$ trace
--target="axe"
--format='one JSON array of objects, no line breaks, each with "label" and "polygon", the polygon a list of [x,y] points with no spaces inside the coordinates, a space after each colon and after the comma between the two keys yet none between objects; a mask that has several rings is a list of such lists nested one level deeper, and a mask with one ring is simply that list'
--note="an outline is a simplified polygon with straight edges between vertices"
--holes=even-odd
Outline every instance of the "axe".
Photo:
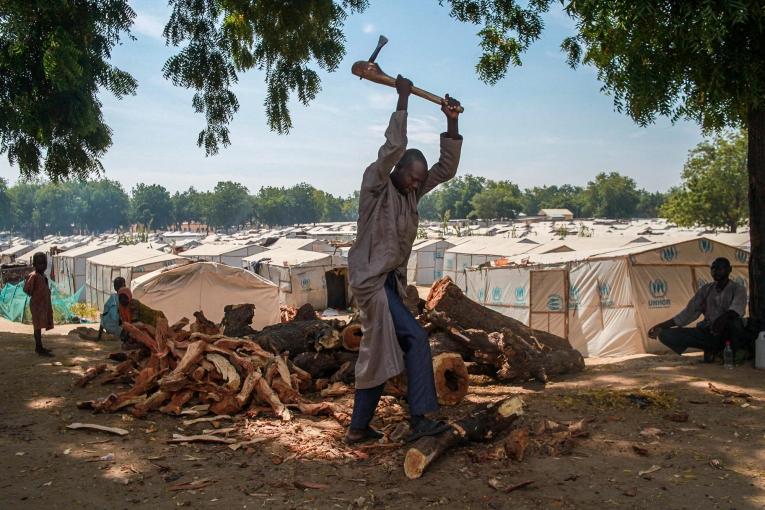
[{"label": "axe", "polygon": [[[389,40],[381,34],[376,48],[370,57],[368,61],[357,61],[352,66],[351,72],[361,79],[365,79],[380,84],[395,87],[396,79],[383,72],[377,64],[370,67],[375,61],[382,48]],[[430,101],[439,105],[443,105],[446,99],[417,87],[413,86],[411,92],[415,95]],[[464,112],[464,108],[460,105],[459,112]]]}]

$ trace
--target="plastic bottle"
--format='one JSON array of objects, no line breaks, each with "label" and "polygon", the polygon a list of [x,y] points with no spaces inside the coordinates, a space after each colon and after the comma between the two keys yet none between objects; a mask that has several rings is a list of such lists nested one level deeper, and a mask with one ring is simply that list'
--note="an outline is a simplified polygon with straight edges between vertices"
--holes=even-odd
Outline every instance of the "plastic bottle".
[{"label": "plastic bottle", "polygon": [[731,341],[725,341],[725,346],[723,354],[724,354],[724,369],[734,369],[734,358],[733,351],[731,345]]}]

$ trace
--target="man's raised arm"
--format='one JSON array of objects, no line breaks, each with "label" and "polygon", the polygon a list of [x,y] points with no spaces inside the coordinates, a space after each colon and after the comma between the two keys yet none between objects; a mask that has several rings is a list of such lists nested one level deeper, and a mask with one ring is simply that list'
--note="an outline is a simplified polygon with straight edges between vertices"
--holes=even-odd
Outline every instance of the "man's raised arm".
[{"label": "man's raised arm", "polygon": [[[396,87],[398,94],[397,109],[391,116],[390,122],[385,134],[386,140],[379,150],[377,160],[366,169],[362,182],[362,190],[374,193],[380,190],[386,183],[391,170],[404,154],[407,144],[406,126],[408,102],[412,87],[412,82],[398,74],[396,81]],[[375,66],[377,64],[369,64]]]},{"label": "man's raised arm", "polygon": [[418,191],[417,195],[419,199],[438,185],[452,178],[456,175],[460,157],[462,141],[463,137],[459,134],[458,123],[460,102],[446,94],[446,97],[441,108],[447,119],[447,131],[441,134],[440,145],[440,156],[438,162],[432,166],[428,173],[428,177]]}]

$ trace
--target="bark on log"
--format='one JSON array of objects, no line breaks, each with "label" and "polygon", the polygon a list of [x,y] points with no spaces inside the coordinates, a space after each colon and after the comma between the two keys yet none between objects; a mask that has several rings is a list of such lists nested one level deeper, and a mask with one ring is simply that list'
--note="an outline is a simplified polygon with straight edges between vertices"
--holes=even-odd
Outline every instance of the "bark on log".
[{"label": "bark on log", "polygon": [[205,317],[203,311],[194,312],[195,322],[191,324],[190,329],[192,333],[198,332],[209,335],[215,335],[220,334],[220,329],[216,324]]},{"label": "bark on log", "polygon": [[338,337],[338,332],[322,320],[312,320],[310,321],[294,321],[268,326],[251,338],[265,350],[278,354],[289,350],[291,358],[303,352],[316,351],[316,345],[327,337]]},{"label": "bark on log", "polygon": [[512,397],[498,403],[482,406],[465,417],[452,424],[450,429],[437,436],[424,437],[418,440],[407,451],[404,462],[404,473],[410,479],[420,478],[430,465],[452,447],[471,442],[483,442],[491,439],[510,427],[517,418],[523,414],[523,401],[518,397]]},{"label": "bark on log", "polygon": [[249,304],[228,305],[224,307],[224,317],[221,323],[221,327],[225,336],[230,337],[244,337],[257,333],[251,326],[255,311],[255,304]]},{"label": "bark on log", "polygon": [[88,368],[83,375],[74,385],[81,388],[85,386],[91,381],[96,378],[99,374],[103,373],[107,368],[107,364],[101,364],[96,366]]}]

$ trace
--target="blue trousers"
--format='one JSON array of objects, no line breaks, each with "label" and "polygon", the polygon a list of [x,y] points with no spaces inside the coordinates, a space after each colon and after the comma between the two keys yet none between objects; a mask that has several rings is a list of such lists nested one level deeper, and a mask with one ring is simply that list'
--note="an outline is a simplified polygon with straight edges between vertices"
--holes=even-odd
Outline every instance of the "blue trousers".
[{"label": "blue trousers", "polygon": [[[406,307],[398,294],[395,274],[390,272],[385,283],[385,290],[399,345],[403,351],[407,377],[407,398],[411,416],[420,416],[438,410],[432,364],[432,356],[427,333],[419,324]],[[384,383],[376,387],[365,389],[356,389],[355,393],[353,414],[350,427],[356,429],[366,429],[371,421],[384,388]]]}]

